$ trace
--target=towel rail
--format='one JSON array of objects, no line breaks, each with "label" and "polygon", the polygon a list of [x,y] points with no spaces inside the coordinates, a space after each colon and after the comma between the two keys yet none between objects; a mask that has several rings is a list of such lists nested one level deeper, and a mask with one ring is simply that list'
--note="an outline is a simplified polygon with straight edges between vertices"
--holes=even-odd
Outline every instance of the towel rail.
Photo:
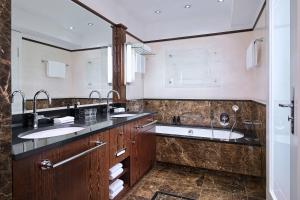
[{"label": "towel rail", "polygon": [[[49,61],[47,60],[41,60],[42,63],[47,63]],[[69,67],[71,65],[67,64],[66,63],[66,67]]]},{"label": "towel rail", "polygon": [[46,159],[41,161],[40,166],[40,167],[42,170],[46,170],[56,168],[69,162],[76,159],[81,157],[107,144],[105,143],[107,142],[96,141],[96,146],[80,153],[66,159],[57,163],[53,164],[50,160]]},{"label": "towel rail", "polygon": [[259,38],[255,40],[254,43],[255,44],[258,42],[263,42],[264,40],[264,38]]}]

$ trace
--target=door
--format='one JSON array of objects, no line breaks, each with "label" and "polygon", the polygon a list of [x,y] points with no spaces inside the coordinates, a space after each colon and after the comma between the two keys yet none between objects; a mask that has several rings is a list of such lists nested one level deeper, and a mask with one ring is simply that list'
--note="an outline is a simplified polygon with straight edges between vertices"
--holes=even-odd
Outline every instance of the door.
[{"label": "door", "polygon": [[290,141],[292,133],[292,110],[293,92],[292,85],[290,57],[290,51],[291,47],[290,40],[290,0],[271,0],[269,3],[269,47],[270,77],[269,116],[269,132],[268,155],[268,194],[272,199],[283,200],[290,200],[290,179],[291,175],[290,170]]}]

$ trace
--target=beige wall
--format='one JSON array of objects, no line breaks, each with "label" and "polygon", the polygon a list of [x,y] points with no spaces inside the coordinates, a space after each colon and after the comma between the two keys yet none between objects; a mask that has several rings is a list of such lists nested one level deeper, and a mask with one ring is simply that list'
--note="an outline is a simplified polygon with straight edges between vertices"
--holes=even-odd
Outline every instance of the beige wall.
[{"label": "beige wall", "polygon": [[[100,91],[103,98],[110,87],[107,85],[107,53],[106,49],[102,49],[87,51],[71,52],[23,40],[22,43],[21,63],[19,69],[20,88],[25,92],[28,99],[33,98],[34,93],[40,89],[46,89],[53,98],[70,97],[88,97],[90,91],[96,89]],[[60,78],[49,78],[46,74],[46,63],[42,63],[41,60],[50,60],[62,62],[69,65],[66,69],[66,76],[64,79]],[[90,61],[99,67],[96,72],[98,74],[94,79],[97,78],[96,83],[94,80],[94,85],[88,85],[89,79],[93,79],[90,72],[88,74],[88,62]]]},{"label": "beige wall", "polygon": [[[267,98],[267,72],[265,48],[265,42],[261,44],[259,63],[260,63],[258,67],[248,71],[246,68],[246,50],[251,41],[255,38],[264,37],[265,32],[265,28],[264,24],[265,18],[263,14],[258,25],[258,27],[255,31],[240,33],[207,37],[156,43],[149,44],[156,55],[147,57],[145,78],[144,85],[144,98],[167,98],[190,99],[251,99],[266,102]],[[167,72],[166,69],[166,52],[174,50],[181,50],[200,49],[207,49],[210,52],[216,52],[217,62],[214,63],[214,73],[218,78],[219,86],[213,87],[205,87],[205,86],[190,88],[174,88],[166,87],[165,81]],[[199,79],[204,78],[200,76]]]}]

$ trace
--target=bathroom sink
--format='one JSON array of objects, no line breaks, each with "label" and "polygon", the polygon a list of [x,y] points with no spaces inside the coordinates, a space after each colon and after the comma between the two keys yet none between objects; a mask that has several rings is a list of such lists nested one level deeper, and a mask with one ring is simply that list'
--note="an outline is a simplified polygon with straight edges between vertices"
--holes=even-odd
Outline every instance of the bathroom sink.
[{"label": "bathroom sink", "polygon": [[110,116],[112,118],[123,118],[136,116],[138,114],[118,114]]},{"label": "bathroom sink", "polygon": [[26,139],[39,139],[48,138],[65,135],[77,132],[82,130],[86,128],[82,127],[79,127],[75,126],[73,127],[64,127],[56,128],[45,130],[35,131],[31,131],[18,135],[19,138]]}]

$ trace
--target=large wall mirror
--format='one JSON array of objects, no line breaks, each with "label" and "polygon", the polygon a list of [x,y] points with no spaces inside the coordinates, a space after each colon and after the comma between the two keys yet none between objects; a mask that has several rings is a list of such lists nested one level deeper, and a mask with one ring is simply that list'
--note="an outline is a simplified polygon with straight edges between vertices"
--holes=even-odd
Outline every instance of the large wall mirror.
[{"label": "large wall mirror", "polygon": [[[92,13],[71,0],[12,0],[12,91],[21,90],[26,96],[26,109],[28,113],[32,108],[32,100],[34,95],[38,90],[43,89],[48,91],[52,99],[52,103],[51,107],[62,107],[76,103],[85,104],[92,104],[95,100],[89,99],[89,95],[92,90],[98,90],[103,98],[112,87],[112,76],[111,72],[112,60],[112,31],[111,24]],[[12,105],[12,110],[13,114],[22,113],[22,100],[21,95],[15,95]],[[48,107],[47,101],[40,100],[37,108],[44,108]],[[42,94],[39,99],[45,98]],[[97,97],[95,93],[92,97]]]}]

